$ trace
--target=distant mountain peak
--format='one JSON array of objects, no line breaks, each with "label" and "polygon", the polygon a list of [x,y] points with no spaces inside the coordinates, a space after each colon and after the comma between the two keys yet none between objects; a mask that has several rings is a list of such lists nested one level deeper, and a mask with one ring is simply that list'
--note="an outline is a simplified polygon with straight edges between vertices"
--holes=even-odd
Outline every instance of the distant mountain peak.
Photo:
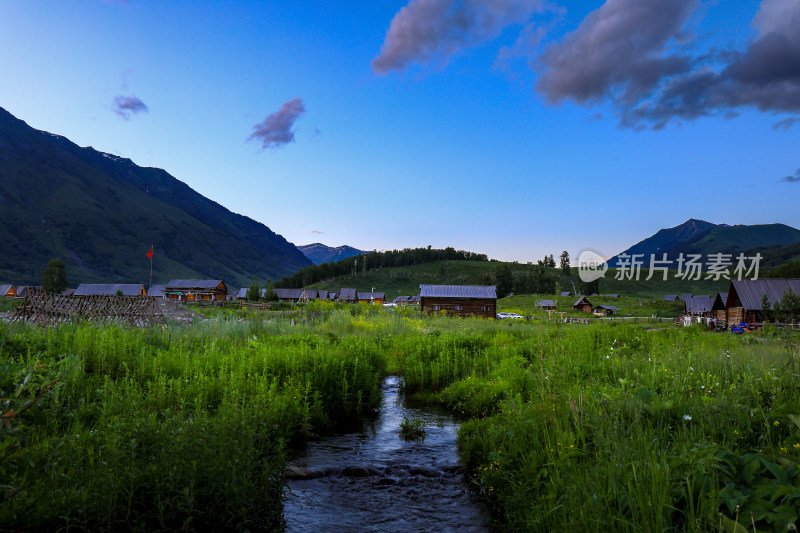
[{"label": "distant mountain peak", "polygon": [[298,249],[310,260],[317,265],[329,262],[334,262],[351,257],[364,254],[366,252],[347,245],[343,245],[338,247],[331,247],[318,242],[310,244],[297,246]]}]

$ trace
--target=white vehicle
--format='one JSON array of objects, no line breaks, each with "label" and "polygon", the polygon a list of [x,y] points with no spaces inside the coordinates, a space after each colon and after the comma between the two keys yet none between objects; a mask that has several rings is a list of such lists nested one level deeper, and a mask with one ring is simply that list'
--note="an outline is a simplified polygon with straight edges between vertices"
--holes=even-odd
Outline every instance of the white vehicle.
[{"label": "white vehicle", "polygon": [[526,317],[522,315],[515,313],[508,313],[507,316],[508,314],[507,318],[516,319],[525,319]]},{"label": "white vehicle", "polygon": [[501,319],[509,318],[509,313],[503,312],[499,312],[501,313],[497,313],[496,318]]}]

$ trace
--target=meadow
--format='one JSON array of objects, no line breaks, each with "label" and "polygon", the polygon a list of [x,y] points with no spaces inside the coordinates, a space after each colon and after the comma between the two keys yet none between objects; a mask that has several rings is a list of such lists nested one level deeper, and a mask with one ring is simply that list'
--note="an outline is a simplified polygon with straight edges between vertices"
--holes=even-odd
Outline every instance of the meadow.
[{"label": "meadow", "polygon": [[268,530],[280,527],[284,464],[295,442],[320,435],[360,417],[369,417],[379,405],[381,378],[393,374],[402,376],[406,395],[445,405],[463,420],[458,443],[466,478],[488,501],[497,530],[674,531],[783,531],[796,521],[800,498],[800,396],[798,389],[798,338],[774,329],[744,336],[654,324],[577,324],[424,317],[411,310],[315,303],[279,316],[252,310],[203,310],[210,319],[190,325],[141,329],[85,324],[46,328],[0,324],[0,528],[30,530]]}]

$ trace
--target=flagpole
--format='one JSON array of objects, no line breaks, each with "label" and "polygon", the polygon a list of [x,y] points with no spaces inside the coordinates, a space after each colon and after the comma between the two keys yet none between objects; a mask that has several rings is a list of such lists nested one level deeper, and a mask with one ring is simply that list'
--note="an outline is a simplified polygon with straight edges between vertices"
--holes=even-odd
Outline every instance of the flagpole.
[{"label": "flagpole", "polygon": [[151,245],[150,264],[151,262],[150,269],[150,284],[148,289],[149,291],[152,287],[152,267],[153,257],[152,259],[153,253],[154,245]]}]

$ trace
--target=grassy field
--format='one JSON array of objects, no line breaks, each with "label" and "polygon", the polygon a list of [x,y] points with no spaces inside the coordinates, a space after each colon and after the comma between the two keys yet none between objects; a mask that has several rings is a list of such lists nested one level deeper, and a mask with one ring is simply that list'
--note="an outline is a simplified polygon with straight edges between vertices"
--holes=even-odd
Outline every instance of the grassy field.
[{"label": "grassy field", "polygon": [[0,528],[23,530],[273,529],[281,526],[280,507],[284,463],[294,441],[310,438],[351,419],[370,415],[378,405],[381,377],[400,374],[407,394],[445,405],[464,420],[458,440],[467,477],[488,503],[498,530],[654,531],[781,531],[796,521],[800,496],[800,394],[797,339],[772,330],[746,336],[707,333],[703,329],[616,323],[576,324],[426,317],[408,310],[313,303],[288,316],[254,311],[208,310],[212,319],[189,326],[142,329],[81,325],[46,328],[0,325]]},{"label": "grassy field", "polygon": [[[594,297],[587,297],[592,305],[610,305],[620,309],[616,317],[664,317],[668,318],[680,316],[684,313],[684,302],[667,302],[662,299],[656,300],[641,297],[622,295],[616,298],[600,296]],[[506,297],[498,300],[498,311],[514,312],[539,319],[548,319],[551,315],[535,306],[537,302],[544,299],[554,300],[559,313],[552,313],[552,319],[559,318],[563,311],[565,317],[579,317],[586,318],[594,316],[592,314],[573,311],[572,305],[579,299],[575,296],[564,297],[550,294],[541,294],[537,295],[519,295]]]}]

